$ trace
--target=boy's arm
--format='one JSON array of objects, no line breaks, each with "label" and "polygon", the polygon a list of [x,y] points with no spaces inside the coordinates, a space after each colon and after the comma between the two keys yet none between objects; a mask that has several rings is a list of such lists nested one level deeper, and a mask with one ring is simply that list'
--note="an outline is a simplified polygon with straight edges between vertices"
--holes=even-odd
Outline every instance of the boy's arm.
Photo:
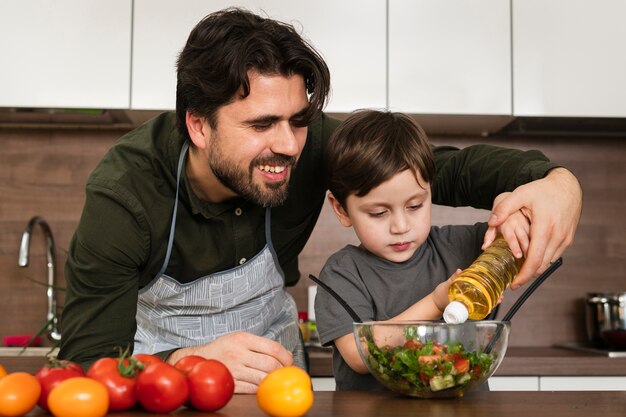
[{"label": "boy's arm", "polygon": [[354,334],[350,333],[335,339],[334,343],[344,360],[350,367],[354,371],[361,374],[367,374],[369,372],[358,351]]},{"label": "boy's arm", "polygon": [[[418,301],[401,313],[387,321],[414,320],[431,320],[440,319],[445,308],[448,303],[448,290],[450,283],[461,271],[457,270],[449,279],[439,284],[433,292]],[[335,339],[334,343],[344,360],[355,372],[363,374],[369,373],[368,369],[359,354],[354,335],[351,333]],[[391,330],[387,336],[383,332],[384,329],[380,328],[377,332],[377,337],[382,337],[387,340],[398,336],[397,330]]]}]

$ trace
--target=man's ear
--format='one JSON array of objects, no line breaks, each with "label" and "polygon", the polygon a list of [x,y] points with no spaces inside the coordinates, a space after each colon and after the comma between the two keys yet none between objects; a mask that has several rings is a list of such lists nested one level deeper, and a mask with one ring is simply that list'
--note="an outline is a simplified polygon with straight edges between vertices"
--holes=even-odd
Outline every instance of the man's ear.
[{"label": "man's ear", "polygon": [[193,114],[188,111],[186,113],[186,124],[188,132],[192,142],[197,148],[201,149],[205,149],[207,145],[208,138],[212,137],[211,136],[211,129],[208,123],[204,123],[205,119],[199,116]]},{"label": "man's ear", "polygon": [[336,216],[341,224],[345,227],[351,227],[352,223],[347,212],[338,201],[330,191],[327,197],[330,204]]}]

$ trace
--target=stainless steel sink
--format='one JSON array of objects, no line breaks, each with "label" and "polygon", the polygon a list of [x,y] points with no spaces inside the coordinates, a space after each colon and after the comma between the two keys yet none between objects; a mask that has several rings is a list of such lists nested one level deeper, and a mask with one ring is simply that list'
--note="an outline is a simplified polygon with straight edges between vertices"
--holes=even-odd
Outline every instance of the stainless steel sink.
[{"label": "stainless steel sink", "polygon": [[58,352],[58,348],[44,347],[29,347],[25,348],[19,347],[0,347],[0,357],[16,357],[20,356],[25,357],[35,357],[56,356]]}]

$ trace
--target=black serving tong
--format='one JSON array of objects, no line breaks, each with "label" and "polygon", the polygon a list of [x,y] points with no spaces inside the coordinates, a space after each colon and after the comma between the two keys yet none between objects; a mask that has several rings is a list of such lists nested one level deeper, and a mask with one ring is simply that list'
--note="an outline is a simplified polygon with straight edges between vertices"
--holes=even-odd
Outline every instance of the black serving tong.
[{"label": "black serving tong", "polygon": [[[510,322],[514,315],[534,291],[558,268],[562,265],[562,258],[559,258],[549,266],[539,277],[535,279],[516,301],[506,314],[504,316],[501,321]],[[500,326],[484,350],[485,353],[490,353],[496,341],[499,339],[502,329]]]},{"label": "black serving tong", "polygon": [[360,317],[347,303],[344,299],[340,296],[330,287],[324,283],[316,277],[310,273],[309,278],[321,287],[333,297],[346,311],[350,315],[354,322],[361,323],[364,321]]}]

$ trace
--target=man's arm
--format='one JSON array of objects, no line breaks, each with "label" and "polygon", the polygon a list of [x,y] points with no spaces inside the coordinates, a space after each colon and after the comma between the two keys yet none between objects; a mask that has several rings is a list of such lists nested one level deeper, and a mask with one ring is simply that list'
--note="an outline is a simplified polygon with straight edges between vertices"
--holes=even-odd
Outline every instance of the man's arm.
[{"label": "man's arm", "polygon": [[485,244],[491,243],[498,227],[502,226],[511,214],[521,210],[531,223],[529,242],[514,242],[507,237],[510,247],[521,246],[526,259],[520,273],[511,287],[515,290],[545,270],[549,264],[559,258],[572,241],[579,221],[582,208],[582,189],[576,177],[569,171],[551,162],[539,151],[522,151],[486,145],[474,145],[461,150],[450,147],[433,147],[437,169],[437,175],[433,189],[433,203],[452,206],[470,206],[489,209],[498,196],[506,192],[511,192],[500,198],[492,213],[489,223],[492,228],[486,235]]},{"label": "man's arm", "polygon": [[525,151],[489,145],[473,145],[462,149],[446,146],[438,146],[432,147],[436,166],[436,177],[432,187],[433,203],[443,205],[456,207],[461,206],[470,206],[476,208],[491,209],[495,198],[503,192],[512,191],[520,185],[543,178],[551,169],[559,167],[540,152],[535,150]]},{"label": "man's arm", "polygon": [[119,355],[118,348],[125,348],[132,345],[136,328],[135,320],[138,290],[138,266],[147,255],[146,240],[136,222],[124,207],[111,198],[110,191],[102,189],[88,189],[86,201],[80,222],[70,245],[65,271],[67,290],[61,325],[62,337],[59,357],[76,361],[86,368],[99,357]]}]

